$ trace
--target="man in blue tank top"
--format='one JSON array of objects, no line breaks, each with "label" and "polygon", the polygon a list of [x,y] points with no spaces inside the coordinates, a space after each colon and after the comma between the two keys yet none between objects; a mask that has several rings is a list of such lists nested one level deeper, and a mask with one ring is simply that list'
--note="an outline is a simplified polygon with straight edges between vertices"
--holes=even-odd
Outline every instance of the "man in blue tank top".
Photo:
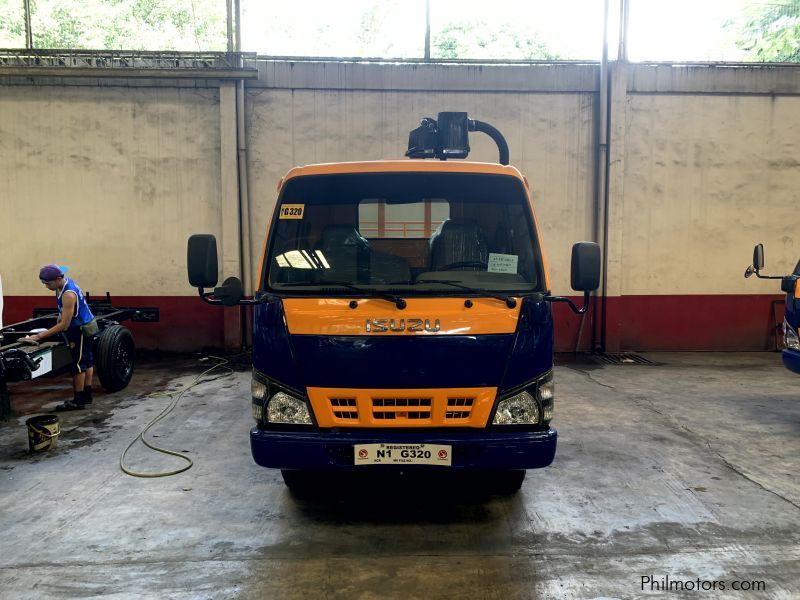
[{"label": "man in blue tank top", "polygon": [[50,264],[41,268],[39,274],[40,281],[50,290],[55,292],[59,315],[56,325],[43,332],[30,336],[36,342],[63,331],[69,342],[72,359],[70,369],[73,376],[74,397],[55,408],[59,411],[82,409],[92,401],[93,358],[91,336],[97,333],[97,325],[94,317],[82,292],[74,281],[64,276],[68,268],[54,264]]}]

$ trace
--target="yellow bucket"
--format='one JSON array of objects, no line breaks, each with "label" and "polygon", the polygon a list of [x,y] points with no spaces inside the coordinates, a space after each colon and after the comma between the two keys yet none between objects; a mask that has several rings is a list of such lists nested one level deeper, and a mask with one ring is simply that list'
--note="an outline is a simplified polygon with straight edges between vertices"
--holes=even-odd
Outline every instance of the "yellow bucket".
[{"label": "yellow bucket", "polygon": [[30,452],[42,452],[55,447],[60,430],[59,420],[58,416],[52,415],[38,415],[30,418],[26,420],[28,431],[29,446]]}]

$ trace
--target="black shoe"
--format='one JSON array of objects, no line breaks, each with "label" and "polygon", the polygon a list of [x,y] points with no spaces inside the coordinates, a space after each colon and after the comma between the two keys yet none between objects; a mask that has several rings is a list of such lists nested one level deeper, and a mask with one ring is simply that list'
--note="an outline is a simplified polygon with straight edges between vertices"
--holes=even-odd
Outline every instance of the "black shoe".
[{"label": "black shoe", "polygon": [[76,402],[73,400],[67,400],[63,404],[56,406],[55,410],[59,412],[67,411],[80,410],[85,409],[85,404]]}]

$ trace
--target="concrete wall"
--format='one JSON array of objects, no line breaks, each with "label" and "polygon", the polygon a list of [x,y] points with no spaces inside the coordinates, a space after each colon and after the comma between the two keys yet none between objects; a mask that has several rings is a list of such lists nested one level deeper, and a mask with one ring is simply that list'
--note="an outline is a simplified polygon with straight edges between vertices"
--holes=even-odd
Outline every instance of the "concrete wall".
[{"label": "concrete wall", "polygon": [[[342,69],[335,79],[318,67],[300,64],[289,73],[275,69],[262,87],[249,87],[248,105],[251,228],[255,233],[250,247],[254,255],[261,252],[263,234],[274,206],[276,185],[290,166],[323,162],[402,158],[407,146],[408,132],[418,125],[420,118],[449,110],[466,111],[473,118],[487,121],[504,133],[509,145],[511,163],[521,169],[530,182],[556,289],[568,292],[571,242],[591,238],[594,171],[594,115],[593,68],[577,66],[574,73],[565,68],[563,74],[531,71],[517,67],[495,67],[495,78],[502,74],[506,89],[494,90],[479,75],[486,67],[432,67],[426,78],[418,80],[420,67],[399,66],[374,68],[375,75],[361,72],[363,65]],[[496,145],[486,135],[472,134],[470,160],[495,162],[499,159]],[[564,92],[550,91],[555,77],[571,78],[562,82]],[[394,69],[393,79],[385,83],[379,75],[382,69]],[[424,89],[437,83],[449,87],[445,92]],[[474,91],[473,86],[491,88],[484,91]],[[374,89],[357,89],[368,84]]]},{"label": "concrete wall", "polygon": [[[605,329],[595,328],[609,349],[763,349],[771,344],[771,301],[779,297],[777,284],[741,278],[755,242],[766,243],[768,270],[787,273],[800,256],[800,242],[795,241],[800,174],[800,67],[689,67],[616,65],[612,71],[610,114],[607,301],[594,315],[605,315]],[[162,324],[137,326],[139,344],[172,350],[222,344],[223,311],[201,305],[185,280],[185,239],[191,232],[210,232],[224,239],[223,276],[237,275],[236,239],[235,122],[233,90],[180,82],[61,80],[0,82],[0,266],[6,294],[6,323],[24,317],[31,306],[51,303],[35,277],[38,266],[51,260],[70,265],[81,286],[95,293],[109,290],[129,302],[162,306]],[[247,82],[245,94],[252,277],[260,264],[263,236],[279,180],[292,166],[317,162],[401,157],[410,131],[421,118],[445,110],[462,110],[499,128],[508,138],[511,160],[530,180],[556,294],[568,294],[569,248],[574,241],[594,238],[597,89],[600,69],[591,65],[450,65],[287,62],[261,60],[259,81]],[[579,320],[557,307],[557,338],[561,350],[575,347]],[[473,160],[496,161],[496,147],[487,137],[473,135]],[[580,347],[589,347],[593,328],[590,316],[584,326]]]},{"label": "concrete wall", "polygon": [[[219,95],[217,90],[165,87],[8,86],[0,94],[0,264],[6,297],[6,323],[29,317],[30,305],[47,306],[54,303],[37,279],[40,265],[51,262],[68,265],[81,288],[98,296],[109,290],[118,301],[162,306],[164,327],[137,326],[140,344],[183,348],[218,343],[206,333],[199,335],[178,298],[192,293],[185,280],[186,237],[196,231],[220,232],[220,154]],[[182,338],[173,340],[172,330],[183,329]]]},{"label": "concrete wall", "polygon": [[800,255],[800,243],[785,226],[797,222],[800,196],[800,97],[740,96],[633,95],[628,98],[626,156],[624,190],[623,255],[628,257],[621,284],[624,294],[650,294],[679,289],[683,294],[735,294],[744,291],[770,293],[775,284],[764,281],[747,282],[731,275],[731,268],[746,265],[752,244],[766,241],[771,267],[788,270]]},{"label": "concrete wall", "polygon": [[617,117],[611,143],[620,160],[614,164],[618,175],[611,194],[614,245],[609,252],[619,260],[618,269],[610,269],[609,293],[614,303],[608,323],[608,341],[623,348],[674,349],[762,349],[774,343],[772,300],[780,297],[779,282],[742,278],[756,242],[765,242],[768,271],[781,274],[790,272],[800,256],[800,240],[796,235],[800,204],[800,107],[798,68],[762,67],[673,69],[639,66],[620,69],[617,77],[626,81],[628,90],[613,102]]},{"label": "concrete wall", "polygon": [[[247,106],[250,199],[251,207],[251,253],[259,256],[264,232],[275,201],[275,186],[291,165],[325,162],[403,157],[410,130],[417,126],[420,118],[448,110],[466,111],[473,118],[490,122],[504,133],[509,145],[511,163],[521,168],[530,182],[555,289],[569,294],[569,263],[572,242],[592,238],[595,170],[594,147],[598,67],[581,65],[528,67],[516,66],[371,65],[360,63],[289,63],[281,61],[263,61],[259,81],[248,85]],[[573,349],[580,321],[558,305],[556,313],[562,348]],[[486,135],[472,134],[470,159],[497,162],[497,147]],[[592,334],[587,325],[582,340],[587,348]],[[255,270],[261,261],[253,260]]]}]

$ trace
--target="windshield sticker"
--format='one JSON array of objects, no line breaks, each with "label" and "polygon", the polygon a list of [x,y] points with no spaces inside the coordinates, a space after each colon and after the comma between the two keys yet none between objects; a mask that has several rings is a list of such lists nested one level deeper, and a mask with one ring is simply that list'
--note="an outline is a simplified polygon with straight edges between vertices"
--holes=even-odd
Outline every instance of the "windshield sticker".
[{"label": "windshield sticker", "polygon": [[518,257],[517,255],[509,255],[505,254],[489,253],[489,258],[487,271],[495,273],[517,273]]},{"label": "windshield sticker", "polygon": [[304,204],[285,204],[281,206],[279,213],[279,219],[302,219],[304,211]]}]

